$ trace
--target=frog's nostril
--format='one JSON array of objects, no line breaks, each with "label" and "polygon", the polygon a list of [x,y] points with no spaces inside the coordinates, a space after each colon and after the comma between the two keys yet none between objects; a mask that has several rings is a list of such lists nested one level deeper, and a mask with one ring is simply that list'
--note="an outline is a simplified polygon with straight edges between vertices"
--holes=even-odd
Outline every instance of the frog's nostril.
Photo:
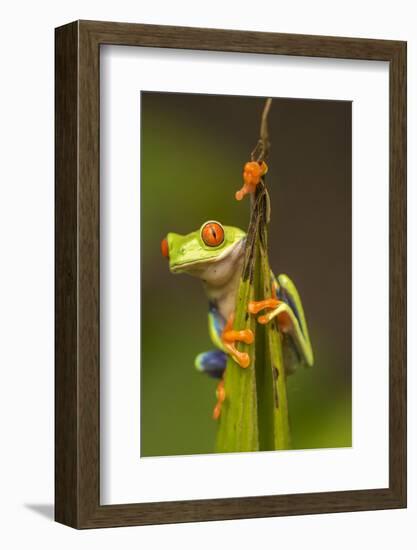
[{"label": "frog's nostril", "polygon": [[166,238],[164,238],[161,243],[161,251],[163,256],[167,258],[169,258],[169,253],[168,242]]}]

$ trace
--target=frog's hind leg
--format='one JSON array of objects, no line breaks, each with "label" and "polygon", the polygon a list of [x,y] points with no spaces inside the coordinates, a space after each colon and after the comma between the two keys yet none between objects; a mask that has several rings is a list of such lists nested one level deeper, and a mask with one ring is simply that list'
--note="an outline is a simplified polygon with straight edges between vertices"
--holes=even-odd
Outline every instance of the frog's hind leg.
[{"label": "frog's hind leg", "polygon": [[222,404],[226,397],[224,386],[224,381],[223,376],[226,368],[227,360],[227,354],[220,350],[214,350],[201,353],[196,357],[195,364],[196,368],[198,371],[206,373],[213,378],[220,379],[217,385],[216,394],[217,401],[213,411],[213,417],[216,421],[220,417]]},{"label": "frog's hind leg", "polygon": [[205,352],[201,353],[196,357],[195,362],[195,367],[199,372],[203,372],[207,374],[212,378],[221,379],[223,375],[226,368],[227,358],[227,354],[220,350],[212,350]]},{"label": "frog's hind leg", "polygon": [[256,302],[249,302],[248,311],[253,314],[256,314],[263,310],[267,310],[267,312],[258,317],[258,322],[262,324],[266,324],[276,317],[281,334],[290,336],[303,363],[308,366],[313,366],[314,360],[308,329],[301,300],[295,285],[287,275],[282,274],[273,283],[275,297]]}]

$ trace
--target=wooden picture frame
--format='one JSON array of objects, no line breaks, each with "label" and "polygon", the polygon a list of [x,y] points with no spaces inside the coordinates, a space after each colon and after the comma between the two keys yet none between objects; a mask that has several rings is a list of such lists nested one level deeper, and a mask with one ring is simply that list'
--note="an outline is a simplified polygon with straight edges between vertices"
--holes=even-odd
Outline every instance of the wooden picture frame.
[{"label": "wooden picture frame", "polygon": [[[55,521],[77,528],[91,528],[321,513],[399,508],[406,507],[406,42],[269,33],[85,21],[77,21],[56,29],[56,165],[56,277],[55,464]],[[106,44],[314,57],[388,61],[389,65],[390,96],[389,269],[390,285],[389,312],[389,487],[378,489],[236,498],[114,505],[100,505],[99,490],[100,401],[99,306],[99,200],[99,66],[100,46]]]}]

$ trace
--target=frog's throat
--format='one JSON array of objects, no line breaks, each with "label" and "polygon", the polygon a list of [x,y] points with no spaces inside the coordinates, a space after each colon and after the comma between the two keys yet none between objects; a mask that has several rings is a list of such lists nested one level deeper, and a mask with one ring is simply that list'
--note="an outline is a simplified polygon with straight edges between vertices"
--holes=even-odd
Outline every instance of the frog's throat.
[{"label": "frog's throat", "polygon": [[245,238],[244,238],[226,248],[221,254],[213,256],[212,258],[206,258],[193,261],[184,262],[175,264],[170,266],[170,271],[173,273],[179,273],[183,271],[187,271],[191,267],[196,266],[200,264],[208,265],[213,264],[219,262],[223,260],[233,253],[236,249],[244,246],[245,242]]}]

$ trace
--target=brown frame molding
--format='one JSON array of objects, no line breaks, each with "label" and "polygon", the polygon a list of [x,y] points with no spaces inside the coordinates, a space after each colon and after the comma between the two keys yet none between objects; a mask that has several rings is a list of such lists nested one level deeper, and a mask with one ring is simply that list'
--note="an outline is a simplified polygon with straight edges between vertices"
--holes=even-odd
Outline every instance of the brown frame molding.
[{"label": "brown frame molding", "polygon": [[[77,528],[90,528],[320,513],[398,508],[406,507],[406,42],[332,37],[87,21],[77,21],[56,29],[55,39],[56,115],[56,323],[55,412],[56,416],[55,521]],[[390,273],[389,458],[389,488],[352,491],[120,505],[100,505],[99,495],[99,163],[99,53],[102,44],[110,44],[203,50],[387,61],[390,65],[390,238]]]}]

